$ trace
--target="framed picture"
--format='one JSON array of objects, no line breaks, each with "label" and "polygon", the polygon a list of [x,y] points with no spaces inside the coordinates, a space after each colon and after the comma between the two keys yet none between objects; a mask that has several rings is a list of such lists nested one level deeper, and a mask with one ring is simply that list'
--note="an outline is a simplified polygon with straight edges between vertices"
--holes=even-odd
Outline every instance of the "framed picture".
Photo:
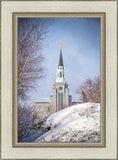
[{"label": "framed picture", "polygon": [[118,149],[117,148],[117,85],[117,1],[29,1],[1,1],[1,79],[1,159],[30,159],[110,159],[117,160]]},{"label": "framed picture", "polygon": [[[14,56],[17,61],[13,60],[15,62],[13,67],[14,69],[14,83],[18,83],[14,86],[13,91],[17,97],[17,102],[15,97],[13,111],[14,118],[13,123],[14,146],[23,146],[27,144],[27,147],[33,146],[34,147],[53,147],[51,146],[60,147],[76,147],[87,146],[85,147],[94,146],[101,147],[105,146],[105,128],[104,124],[105,120],[105,102],[103,96],[105,97],[104,89],[105,83],[105,73],[103,77],[105,67],[103,63],[100,64],[100,38],[103,46],[104,43],[103,36],[100,35],[100,29],[104,34],[105,26],[105,15],[102,13],[96,13],[94,18],[91,13],[84,14],[82,13],[76,14],[78,13],[53,13],[47,14],[41,13],[34,15],[22,13],[13,13],[13,30],[15,31],[13,35],[13,46],[17,46],[17,50],[14,49]],[[95,35],[88,46],[95,51],[86,54],[86,49],[83,51],[84,46],[83,41],[90,41],[90,36]],[[103,47],[101,51],[101,61],[105,61],[105,48]],[[76,75],[78,66],[83,69],[79,71],[82,77]],[[93,43],[93,39],[97,39],[95,43],[96,47],[92,48]],[[53,90],[53,95],[49,97],[50,90]],[[64,55],[64,42],[67,49]],[[74,49],[80,43],[81,43],[79,49]],[[85,63],[91,66],[87,70]],[[34,93],[32,92],[35,86],[38,86]],[[42,47],[48,43],[48,46],[43,49]],[[101,73],[102,80],[100,84],[100,71]],[[59,41],[63,41],[63,47],[59,42]],[[69,96],[69,89],[73,94]],[[82,31],[83,32],[84,37],[80,35]],[[72,42],[76,46],[72,48]],[[58,113],[59,119],[55,119]],[[69,38],[68,42],[64,35]],[[60,51],[55,50],[56,46]],[[68,81],[71,83],[69,88]],[[59,52],[59,54],[55,54],[55,52]],[[73,54],[73,49],[76,50]],[[89,34],[90,30],[92,35]],[[72,62],[76,59],[75,63]],[[67,27],[69,30],[67,33]],[[24,37],[22,33],[25,33]],[[46,35],[49,38],[45,38]],[[67,58],[71,56],[71,59]],[[58,67],[56,72],[56,66]],[[45,71],[47,75],[44,75]],[[47,35],[51,34],[50,37]],[[78,39],[79,35],[81,38]],[[56,59],[54,63],[54,59]]]}]

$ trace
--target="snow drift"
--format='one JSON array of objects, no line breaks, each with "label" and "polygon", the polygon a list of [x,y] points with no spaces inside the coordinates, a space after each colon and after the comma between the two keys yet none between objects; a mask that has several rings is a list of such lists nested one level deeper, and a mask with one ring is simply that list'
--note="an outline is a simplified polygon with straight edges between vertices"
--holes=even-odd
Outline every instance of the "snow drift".
[{"label": "snow drift", "polygon": [[98,103],[81,103],[83,104],[78,104],[67,108],[55,113],[48,117],[46,122],[45,127],[47,128],[47,132],[45,133],[35,140],[35,142],[54,142],[58,143],[65,142],[78,143],[76,142],[93,143],[99,143],[100,141],[100,104]]}]

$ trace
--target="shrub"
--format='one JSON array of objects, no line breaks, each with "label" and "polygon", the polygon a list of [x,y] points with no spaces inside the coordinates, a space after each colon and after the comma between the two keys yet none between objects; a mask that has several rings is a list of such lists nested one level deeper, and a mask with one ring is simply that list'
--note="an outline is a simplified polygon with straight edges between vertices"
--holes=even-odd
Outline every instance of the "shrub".
[{"label": "shrub", "polygon": [[32,111],[30,105],[25,102],[19,100],[18,103],[18,141],[20,142],[23,138],[27,138],[28,135],[30,131],[30,129],[32,122]]}]

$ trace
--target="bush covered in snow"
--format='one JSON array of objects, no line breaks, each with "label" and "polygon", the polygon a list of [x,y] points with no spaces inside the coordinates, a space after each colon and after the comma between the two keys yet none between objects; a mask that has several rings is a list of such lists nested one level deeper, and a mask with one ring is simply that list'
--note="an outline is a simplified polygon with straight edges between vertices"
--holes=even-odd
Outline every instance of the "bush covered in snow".
[{"label": "bush covered in snow", "polygon": [[100,141],[100,104],[98,103],[81,103],[83,104],[78,104],[67,108],[55,113],[48,117],[46,122],[45,127],[47,128],[47,132],[45,133],[35,140],[35,142],[59,142],[57,143],[64,142],[69,142],[76,143],[78,142],[83,143],[81,142],[90,143],[99,143]]},{"label": "bush covered in snow", "polygon": [[30,131],[30,128],[32,124],[32,110],[30,106],[31,105],[26,102],[19,100],[18,103],[18,141],[20,142],[22,139],[27,137]]},{"label": "bush covered in snow", "polygon": [[35,118],[34,115],[32,117],[32,108],[30,103],[20,100],[18,102],[18,142],[32,142],[41,135],[45,132],[45,124],[47,117],[43,117],[39,119],[37,123],[33,123],[33,119]]}]

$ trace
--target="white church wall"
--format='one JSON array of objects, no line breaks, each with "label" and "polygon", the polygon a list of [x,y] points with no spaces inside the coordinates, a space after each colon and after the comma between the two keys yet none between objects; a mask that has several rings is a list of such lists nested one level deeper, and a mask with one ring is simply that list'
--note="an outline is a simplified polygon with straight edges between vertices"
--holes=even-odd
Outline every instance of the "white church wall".
[{"label": "white church wall", "polygon": [[50,103],[35,103],[33,107],[32,108],[32,114],[34,121],[33,123],[37,123],[38,122],[40,118],[48,116],[50,113]]}]

